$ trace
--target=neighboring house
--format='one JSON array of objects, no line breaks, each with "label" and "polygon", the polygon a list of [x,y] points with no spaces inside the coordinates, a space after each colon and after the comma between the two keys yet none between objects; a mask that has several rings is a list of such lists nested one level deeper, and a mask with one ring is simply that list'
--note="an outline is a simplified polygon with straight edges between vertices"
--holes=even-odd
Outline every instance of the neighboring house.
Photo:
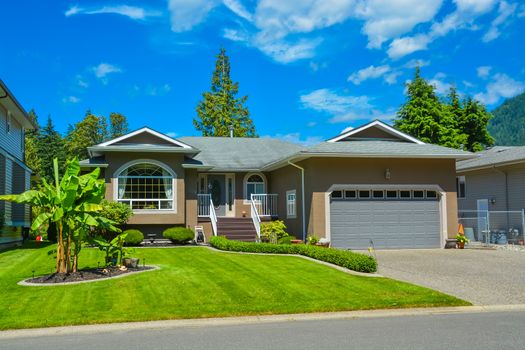
[{"label": "neighboring house", "polygon": [[181,225],[191,228],[202,225],[207,236],[214,234],[225,235],[234,239],[255,240],[261,221],[278,218],[284,220],[290,233],[301,239],[311,235],[330,240],[332,245],[339,248],[366,249],[372,241],[376,248],[420,248],[443,247],[446,238],[455,236],[457,228],[457,204],[455,184],[455,160],[473,157],[471,153],[423,143],[379,121],[374,121],[315,146],[307,147],[269,138],[185,137],[174,139],[148,128],[143,128],[113,140],[89,148],[90,159],[81,161],[82,168],[102,167],[107,187],[106,199],[127,203],[135,210],[128,226],[141,229],[147,235],[159,235],[165,227]]},{"label": "neighboring house", "polygon": [[[458,207],[460,211],[460,216],[464,218],[465,225],[472,226],[475,231],[488,224],[490,230],[498,230],[507,231],[511,228],[518,228],[523,234],[523,219],[520,213],[525,207],[525,147],[497,146],[482,152],[477,153],[478,157],[473,159],[458,161],[457,168]],[[486,224],[486,211],[492,212]]]},{"label": "neighboring house", "polygon": [[[24,163],[24,130],[35,128],[28,118],[26,113],[20,104],[2,81],[0,79],[0,194],[19,194],[29,189],[31,171]],[[30,226],[30,210],[29,206],[8,202],[0,201],[0,245],[5,244],[9,244],[22,241],[22,230]]]}]

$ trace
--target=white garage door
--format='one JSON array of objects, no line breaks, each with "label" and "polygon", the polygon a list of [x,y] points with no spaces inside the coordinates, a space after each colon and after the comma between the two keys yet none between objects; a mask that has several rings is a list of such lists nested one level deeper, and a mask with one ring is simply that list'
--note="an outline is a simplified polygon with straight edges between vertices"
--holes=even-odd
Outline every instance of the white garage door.
[{"label": "white garage door", "polygon": [[345,249],[366,249],[372,245],[376,248],[437,248],[441,246],[440,237],[441,225],[438,192],[431,190],[393,190],[371,189],[369,190],[344,190],[332,192],[330,207],[330,221],[332,246]]}]

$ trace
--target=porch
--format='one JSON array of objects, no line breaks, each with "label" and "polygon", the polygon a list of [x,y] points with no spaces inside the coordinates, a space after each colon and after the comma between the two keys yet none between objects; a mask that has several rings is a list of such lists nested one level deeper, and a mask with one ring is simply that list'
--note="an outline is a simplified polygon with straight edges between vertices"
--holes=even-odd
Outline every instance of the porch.
[{"label": "porch", "polygon": [[250,209],[239,212],[221,210],[221,206],[227,206],[231,203],[221,203],[220,198],[213,198],[213,194],[209,193],[204,194],[198,194],[197,199],[198,217],[199,221],[210,220],[213,236],[223,235],[229,238],[248,241],[260,241],[260,230],[261,222],[266,221],[270,221],[276,218],[278,214],[277,207],[278,194],[250,194],[250,200],[244,202]]}]

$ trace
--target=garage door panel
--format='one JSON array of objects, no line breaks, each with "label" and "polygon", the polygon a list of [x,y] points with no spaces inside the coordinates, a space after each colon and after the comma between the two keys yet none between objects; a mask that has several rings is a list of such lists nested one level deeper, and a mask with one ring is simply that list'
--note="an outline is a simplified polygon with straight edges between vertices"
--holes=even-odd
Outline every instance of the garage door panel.
[{"label": "garage door panel", "polygon": [[339,200],[331,202],[330,214],[331,226],[331,240],[334,247],[349,249],[365,249],[370,246],[370,239],[376,248],[434,248],[440,246],[440,219],[439,202],[430,200],[422,201],[407,200],[397,201],[351,200],[347,201]]}]

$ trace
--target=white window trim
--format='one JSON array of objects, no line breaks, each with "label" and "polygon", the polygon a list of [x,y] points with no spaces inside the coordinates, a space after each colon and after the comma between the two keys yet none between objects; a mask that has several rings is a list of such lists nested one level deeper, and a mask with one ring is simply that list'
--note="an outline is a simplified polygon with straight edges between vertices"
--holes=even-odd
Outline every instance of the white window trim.
[{"label": "white window trim", "polygon": [[172,201],[172,209],[145,209],[133,210],[134,215],[147,214],[172,214],[177,213],[177,175],[173,169],[166,164],[162,162],[156,160],[148,159],[138,159],[126,163],[120,167],[115,171],[111,180],[113,187],[113,200],[119,203],[118,192],[118,177],[121,172],[126,169],[134,165],[142,163],[146,163],[156,165],[168,171],[173,178],[172,181],[173,198]]},{"label": "white window trim", "polygon": [[[457,199],[466,199],[467,195],[467,193],[466,176],[462,175],[458,176],[456,176],[457,194]],[[464,192],[463,196],[460,196],[460,182],[462,181],[464,185]]]},{"label": "white window trim", "polygon": [[247,173],[244,178],[243,181],[243,203],[246,204],[250,204],[251,200],[250,198],[247,198],[247,192],[248,194],[247,187],[247,181],[252,175],[256,175],[260,176],[263,180],[264,188],[264,192],[267,193],[268,191],[268,184],[266,176],[262,173]]},{"label": "white window trim", "polygon": [[[296,191],[295,189],[293,190],[286,191],[286,208],[287,218],[289,219],[293,219],[297,218],[297,198]],[[289,202],[288,196],[290,195],[292,194],[294,195],[293,206],[293,213],[290,213],[289,210]]]}]

